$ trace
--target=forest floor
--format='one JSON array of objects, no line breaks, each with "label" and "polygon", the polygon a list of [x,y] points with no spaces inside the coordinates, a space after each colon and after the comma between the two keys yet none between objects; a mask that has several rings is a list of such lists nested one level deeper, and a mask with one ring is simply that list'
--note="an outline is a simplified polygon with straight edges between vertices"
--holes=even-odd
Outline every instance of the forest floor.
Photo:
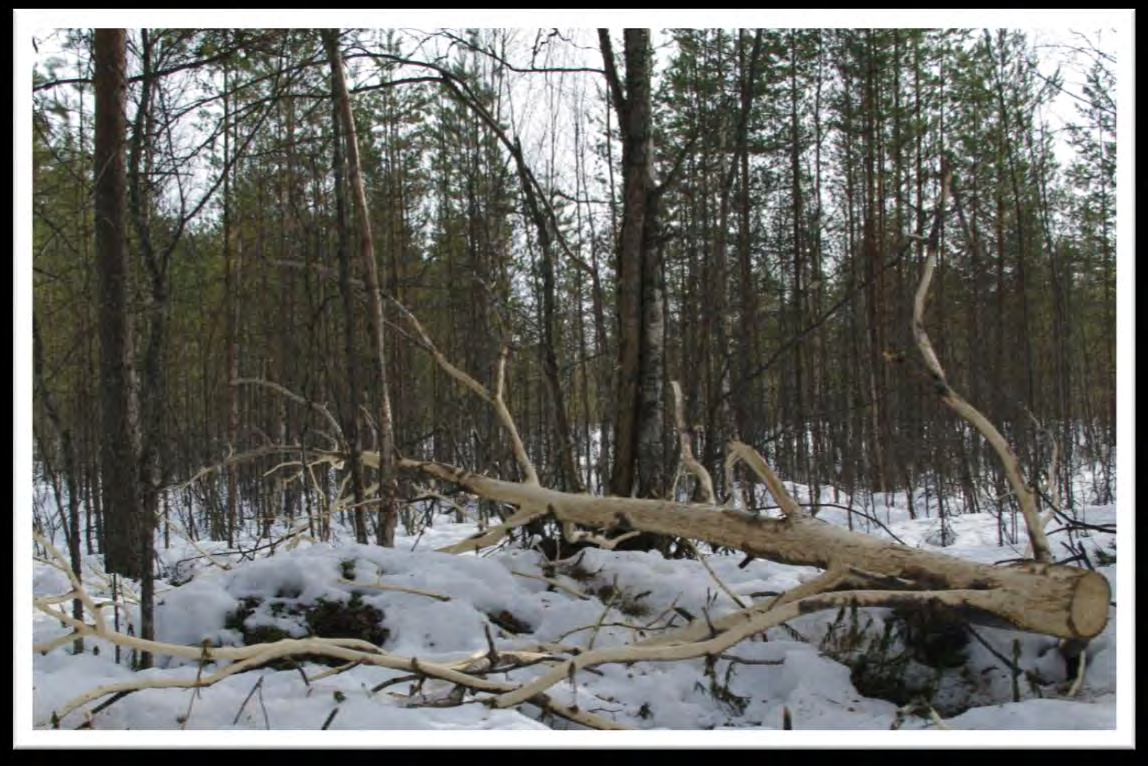
[{"label": "forest floor", "polygon": [[[428,514],[391,549],[356,544],[350,532],[337,530],[329,543],[294,534],[272,549],[266,537],[230,547],[216,540],[176,541],[160,554],[163,578],[157,585],[157,639],[171,644],[233,646],[311,635],[359,635],[397,656],[444,664],[497,650],[531,649],[543,644],[600,648],[631,643],[704,615],[716,618],[737,608],[731,594],[746,603],[793,587],[817,575],[817,569],[750,560],[737,552],[708,553],[705,560],[665,560],[660,554],[586,549],[555,567],[536,551],[508,545],[474,555],[450,555],[434,551],[477,532],[473,515]],[[904,617],[884,608],[810,614],[735,646],[713,659],[604,665],[580,672],[548,690],[552,698],[623,726],[656,734],[646,745],[704,746],[735,730],[742,746],[777,744],[803,730],[833,730],[832,747],[851,742],[847,733],[884,732],[883,744],[905,737],[921,744],[911,732],[1053,730],[1116,730],[1118,676],[1117,630],[1115,607],[1108,628],[1088,646],[1083,683],[1073,684],[1053,638],[979,626],[947,643],[925,640]],[[236,673],[207,688],[148,688],[114,699],[102,696],[59,718],[54,711],[100,685],[141,680],[191,680],[215,673],[228,664],[157,655],[154,669],[133,672],[130,651],[88,637],[83,654],[74,655],[71,642],[33,657],[30,698],[17,688],[18,707],[29,705],[36,737],[81,728],[95,732],[169,731],[158,742],[194,746],[229,742],[226,732],[246,732],[268,746],[343,742],[335,732],[358,731],[357,745],[458,746],[460,732],[495,731],[503,744],[544,741],[518,738],[508,730],[547,732],[547,744],[562,744],[577,726],[528,704],[500,710],[482,702],[485,697],[438,680],[417,681],[409,671],[362,665],[335,670],[316,656]],[[870,497],[864,511],[880,525],[853,515],[854,528],[986,564],[1021,557],[1024,541],[1001,544],[1002,526],[992,513],[953,515],[942,525],[935,512],[902,494]],[[1075,539],[1116,591],[1116,534],[1077,533]],[[70,591],[66,574],[38,555],[32,570],[34,596],[47,597]],[[107,601],[112,594],[99,557],[87,557],[84,582],[93,599]],[[58,620],[34,610],[32,642],[43,644],[68,633]],[[1116,526],[1116,505],[1089,505],[1076,513],[1087,524]],[[520,685],[548,671],[544,663],[489,675],[492,680]],[[377,735],[380,730],[450,730],[449,735],[407,735],[406,739]],[[849,524],[845,510],[826,506],[817,517],[833,524]],[[686,741],[658,737],[680,730],[709,730]],[[794,734],[772,735],[787,715]],[[1062,558],[1067,535],[1050,535]],[[136,617],[130,607],[121,613],[121,630]],[[964,735],[955,746],[993,741]],[[328,730],[299,741],[290,732]],[[133,585],[121,585],[130,604]]]}]

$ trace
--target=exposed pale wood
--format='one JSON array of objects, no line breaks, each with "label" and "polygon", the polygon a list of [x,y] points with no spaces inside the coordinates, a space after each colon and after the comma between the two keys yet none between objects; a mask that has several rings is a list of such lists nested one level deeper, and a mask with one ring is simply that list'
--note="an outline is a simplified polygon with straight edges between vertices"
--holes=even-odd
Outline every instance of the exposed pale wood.
[{"label": "exposed pale wood", "polygon": [[480,535],[440,549],[440,552],[461,553],[479,550],[496,544],[502,540],[510,530],[523,526],[546,515],[549,511],[544,508],[538,508],[522,507],[503,523],[491,528]]},{"label": "exposed pale wood", "polygon": [[[312,637],[235,647],[191,646],[160,642],[136,637],[110,628],[84,586],[55,547],[38,533],[34,533],[56,567],[66,574],[73,588],[65,600],[79,599],[95,623],[89,624],[59,608],[60,599],[56,597],[34,598],[34,607],[74,629],[74,634],[34,647],[35,652],[48,652],[76,636],[94,636],[134,650],[198,660],[205,665],[223,660],[232,662],[212,673],[199,673],[195,678],[163,678],[145,677],[123,682],[101,685],[69,700],[53,712],[58,720],[103,697],[151,688],[200,688],[210,686],[238,673],[263,666],[276,659],[307,654],[318,654],[357,663],[409,671],[422,678],[435,678],[453,683],[462,688],[494,694],[503,694],[518,689],[513,683],[488,680],[483,673],[538,663],[551,659],[550,649],[543,647],[496,652],[494,656],[484,653],[452,663],[439,663],[391,654],[362,639]],[[535,692],[523,700],[564,718],[595,729],[627,729],[615,721],[553,700],[544,693]],[[568,647],[552,647],[553,651],[569,651]]]},{"label": "exposed pale wood", "polygon": [[786,490],[781,481],[757,451],[742,442],[734,441],[728,445],[728,457],[726,463],[727,475],[738,460],[745,462],[756,475],[763,480],[772,495],[787,518],[799,518],[807,515]]},{"label": "exposed pale wood", "polygon": [[451,363],[433,342],[415,315],[399,302],[392,300],[393,305],[402,313],[416,334],[419,342],[441,368],[484,401],[493,407],[500,422],[510,437],[515,457],[525,476],[525,482],[536,486],[539,482],[537,472],[526,452],[525,447],[517,428],[503,398],[503,387],[507,349],[503,349],[499,359],[496,375],[496,389],[493,393],[471,376]]},{"label": "exposed pale wood", "polygon": [[585,530],[580,530],[572,523],[563,523],[563,535],[567,542],[573,544],[585,541],[590,542],[605,550],[613,550],[622,542],[640,534],[640,530],[634,530],[612,537],[607,537]]},{"label": "exposed pale wood", "polygon": [[924,326],[924,314],[929,288],[936,265],[943,215],[951,190],[952,169],[945,160],[942,164],[942,183],[941,196],[927,243],[927,254],[920,283],[916,293],[913,310],[912,329],[917,346],[932,376],[937,395],[946,405],[980,432],[994,449],[1001,461],[1009,484],[1016,496],[1027,528],[1034,559],[1042,563],[1050,563],[1052,559],[1051,551],[1037,510],[1034,493],[1022,476],[1016,455],[1001,433],[985,416],[953,390],[937,357]]},{"label": "exposed pale wood", "polygon": [[[1059,470],[1059,443],[1055,436],[1050,429],[1045,429],[1031,412],[1029,414],[1036,428],[1043,431],[1051,446],[1051,451],[1047,479],[1043,492],[1048,508],[1039,516],[1041,529],[1046,531],[1049,521],[1061,511],[1060,487],[1057,478]],[[1032,558],[1034,553],[1031,543],[1026,547],[1025,557]]]},{"label": "exposed pale wood", "polygon": [[691,442],[692,435],[686,424],[683,397],[680,383],[676,380],[671,382],[675,404],[675,420],[679,435],[681,453],[683,466],[694,475],[699,483],[701,498],[702,502],[715,503],[715,495],[713,482],[709,473],[694,455]]},{"label": "exposed pale wood", "polygon": [[568,659],[546,674],[515,690],[500,695],[493,701],[496,707],[510,707],[518,704],[562,681],[573,677],[578,670],[608,663],[669,662],[716,655],[750,637],[806,614],[832,608],[876,606],[942,605],[953,608],[963,608],[970,604],[987,605],[992,600],[990,594],[983,591],[963,589],[892,594],[888,591],[852,591],[816,594],[778,606],[768,606],[736,613],[734,619],[707,626],[708,632],[680,641],[664,641],[586,651]]},{"label": "exposed pale wood", "polygon": [[[1023,630],[1065,638],[1092,638],[1107,625],[1110,593],[1108,580],[1101,574],[1073,567],[1030,562],[1017,566],[991,566],[886,541],[827,524],[811,517],[763,518],[710,505],[565,493],[538,486],[504,481],[449,466],[406,459],[400,465],[459,485],[486,498],[532,509],[546,509],[560,522],[570,522],[614,533],[636,530],[699,540],[744,551],[753,556],[783,563],[829,568],[839,566],[906,581],[912,587],[937,590],[946,588],[976,594],[967,604],[975,610],[981,610]],[[454,552],[476,550],[475,541],[465,541],[446,550]]]}]

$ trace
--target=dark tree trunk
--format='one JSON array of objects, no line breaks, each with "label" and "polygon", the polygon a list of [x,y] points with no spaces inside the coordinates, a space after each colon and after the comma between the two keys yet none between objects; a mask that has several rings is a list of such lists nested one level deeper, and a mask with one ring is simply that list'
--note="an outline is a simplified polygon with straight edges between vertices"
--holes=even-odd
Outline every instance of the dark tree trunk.
[{"label": "dark tree trunk", "polygon": [[96,29],[94,38],[95,122],[94,168],[96,261],[99,276],[101,363],[100,390],[102,420],[101,479],[105,525],[104,550],[108,572],[139,578],[143,572],[136,544],[136,527],[142,515],[138,470],[139,437],[132,338],[127,302],[128,258],[126,243],[125,99],[126,31],[122,29]]},{"label": "dark tree trunk", "polygon": [[[223,198],[223,236],[225,292],[224,299],[226,314],[225,340],[227,361],[226,407],[228,449],[238,450],[240,412],[239,407],[239,388],[230,383],[239,377],[239,364],[238,333],[240,302],[238,294],[238,263],[232,244],[230,170],[225,170]],[[234,537],[240,522],[238,495],[240,468],[232,465],[227,471],[227,482],[226,517],[220,520],[217,515],[217,528],[213,530],[213,537],[220,539],[225,536],[229,546],[234,545]],[[224,163],[230,162],[231,106],[227,93],[228,71],[225,67],[223,75],[225,91],[223,102],[224,114]]]},{"label": "dark tree trunk", "polygon": [[608,31],[598,30],[608,83],[622,133],[623,215],[617,263],[617,306],[619,326],[619,345],[615,431],[615,457],[610,483],[611,494],[629,496],[636,490],[644,497],[661,496],[667,491],[664,446],[664,280],[658,218],[660,189],[655,186],[653,176],[650,33],[645,29],[628,29],[624,31],[626,72],[624,88],[618,72]]}]

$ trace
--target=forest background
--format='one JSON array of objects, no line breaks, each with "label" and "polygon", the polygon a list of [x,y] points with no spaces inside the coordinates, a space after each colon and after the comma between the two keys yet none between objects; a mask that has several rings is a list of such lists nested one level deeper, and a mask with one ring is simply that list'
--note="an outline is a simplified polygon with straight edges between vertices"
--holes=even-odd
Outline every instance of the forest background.
[{"label": "forest background", "polygon": [[[721,446],[732,434],[764,448],[783,474],[814,486],[879,492],[923,488],[973,506],[983,501],[989,456],[975,433],[952,426],[904,361],[919,245],[902,236],[921,229],[931,201],[928,161],[948,150],[963,164],[960,182],[974,201],[964,233],[952,227],[955,254],[942,265],[934,313],[954,384],[1001,423],[1028,465],[1040,465],[1048,449],[1028,415],[1037,412],[1078,460],[1110,469],[1131,457],[1132,402],[1123,403],[1116,380],[1132,371],[1131,347],[1119,347],[1121,316],[1132,311],[1129,218],[1118,215],[1131,187],[1132,144],[1123,141],[1117,163],[1103,141],[1044,130],[1038,117],[1065,124],[1063,101],[1024,63],[1030,38],[1005,35],[961,40],[910,30],[787,30],[785,15],[759,14],[752,23],[767,30],[759,51],[777,70],[752,98],[752,129],[738,129],[739,97],[753,87],[754,32],[679,34],[694,56],[669,59],[654,102],[659,128],[658,171],[676,175],[664,198],[664,314],[668,377],[681,380],[704,463],[720,474]],[[362,96],[395,140],[364,149],[388,174],[371,190],[392,290],[414,308],[449,358],[470,370],[488,370],[508,336],[515,348],[506,391],[550,486],[627,489],[612,469],[616,343],[607,266],[619,226],[597,192],[610,188],[609,98],[589,85],[580,93],[597,135],[557,122],[533,134],[531,116],[518,116],[526,162],[547,190],[561,240],[547,249],[524,214],[515,166],[480,122],[434,87],[415,84]],[[329,115],[262,115],[254,99],[234,123],[232,142],[252,138],[252,158],[235,163],[228,182],[236,247],[264,259],[264,267],[224,274],[232,260],[209,223],[178,232],[160,217],[156,231],[202,258],[175,259],[170,277],[201,288],[171,294],[169,329],[186,342],[160,350],[169,369],[158,459],[170,480],[220,458],[220,449],[308,436],[308,420],[265,392],[225,385],[231,371],[278,382],[312,400],[337,400],[345,390],[339,286],[306,258],[337,245],[320,209],[322,181],[284,169],[307,154],[307,129],[327,130]],[[451,381],[394,331],[396,438],[401,452],[504,474],[514,466],[493,417],[455,394]],[[215,502],[214,532],[226,535],[244,506],[261,518],[272,508],[301,513],[308,499],[259,480],[276,459],[239,469]],[[22,418],[31,417],[32,307],[18,287],[34,281],[29,261],[16,257],[16,477],[31,475],[31,444],[21,447]],[[540,84],[526,96],[504,83],[477,97],[488,107],[526,107],[570,92]],[[480,36],[458,41],[460,73],[510,78],[472,48],[498,45]],[[1096,131],[1131,136],[1131,77],[1111,86],[1128,94],[1110,126],[1095,109]],[[76,365],[66,407],[82,413],[96,380]],[[42,305],[67,315],[83,304],[66,290]],[[436,132],[421,137],[408,120],[413,113],[435,114]],[[57,337],[47,353],[72,354],[79,333]],[[28,126],[17,108],[17,165]],[[410,27],[470,26],[465,16]],[[926,17],[931,27],[968,25],[943,15]],[[26,194],[17,193],[17,221],[30,219]],[[32,251],[34,244],[17,225],[17,253]],[[949,63],[943,83],[922,59]],[[696,95],[706,88],[728,109],[714,109]],[[1135,496],[1132,472],[1123,471],[1123,497]],[[1080,18],[1082,29],[1107,26],[1092,15]],[[363,399],[376,399],[372,380],[364,379]],[[255,134],[255,120],[282,121]],[[1034,27],[1030,16],[1003,25]],[[311,165],[330,163],[318,147]],[[572,159],[560,139],[580,147]],[[674,441],[663,438],[668,466]]]}]

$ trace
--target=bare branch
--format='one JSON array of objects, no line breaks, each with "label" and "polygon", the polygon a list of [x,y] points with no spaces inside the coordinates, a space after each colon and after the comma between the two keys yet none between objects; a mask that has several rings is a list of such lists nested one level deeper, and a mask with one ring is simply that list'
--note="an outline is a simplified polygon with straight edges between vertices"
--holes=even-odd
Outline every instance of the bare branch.
[{"label": "bare branch", "polygon": [[601,51],[603,57],[606,77],[613,104],[620,121],[624,121],[627,105],[617,68],[609,29],[599,27],[598,32]]},{"label": "bare branch", "polygon": [[952,189],[951,182],[952,169],[947,161],[942,160],[942,189],[927,245],[927,255],[914,304],[912,327],[917,346],[932,376],[935,390],[943,402],[980,432],[998,454],[1010,485],[1018,500],[1027,528],[1035,561],[1049,564],[1053,558],[1036,506],[1034,493],[1022,477],[1017,457],[1001,433],[979,411],[951,389],[924,327],[924,314],[929,288],[936,265],[944,210]]},{"label": "bare branch", "polygon": [[442,369],[494,408],[501,424],[510,437],[515,457],[525,476],[526,483],[532,485],[540,485],[536,469],[527,455],[524,444],[502,396],[502,384],[506,354],[505,348],[500,358],[497,377],[496,390],[493,394],[484,386],[471,376],[452,364],[433,343],[414,314],[394,298],[389,299],[404,316],[412,327],[421,345],[434,359]]},{"label": "bare branch", "polygon": [[[126,694],[149,688],[199,688],[208,687],[239,673],[262,666],[277,659],[305,654],[317,654],[357,664],[366,664],[411,672],[420,677],[436,678],[453,683],[461,688],[503,695],[518,688],[514,684],[489,680],[479,674],[512,668],[558,658],[525,650],[497,652],[497,668],[484,650],[481,655],[450,663],[441,663],[389,654],[368,641],[350,638],[320,638],[288,639],[239,647],[190,646],[147,640],[109,629],[82,583],[72,575],[65,559],[45,538],[37,535],[39,541],[69,576],[74,592],[66,595],[78,598],[86,605],[97,624],[90,625],[56,607],[59,598],[36,598],[33,603],[38,609],[72,627],[77,635],[97,637],[127,648],[195,660],[205,663],[231,659],[232,663],[210,675],[197,674],[194,678],[146,678],[100,686],[70,700],[53,712],[58,720],[103,697]],[[524,700],[562,717],[592,728],[605,729],[626,728],[613,721],[552,700],[540,691],[530,693]],[[56,641],[35,648],[39,651],[50,651],[61,643]]]},{"label": "bare branch", "polygon": [[666,662],[716,655],[749,637],[785,623],[803,614],[843,606],[919,606],[925,604],[945,605],[957,608],[986,601],[985,592],[974,590],[928,591],[908,593],[857,590],[813,595],[779,606],[738,614],[738,618],[709,639],[680,643],[664,643],[653,645],[636,645],[587,651],[569,659],[538,679],[515,690],[498,696],[493,703],[500,708],[514,706],[573,676],[579,670],[609,663]]},{"label": "bare branch", "polygon": [[786,518],[790,519],[806,517],[808,514],[787,491],[779,478],[772,470],[762,456],[750,446],[738,441],[730,442],[728,447],[729,453],[726,463],[726,471],[728,475],[738,461],[745,462],[756,475],[764,482]]},{"label": "bare branch", "polygon": [[306,398],[277,383],[257,378],[238,378],[230,382],[234,385],[255,385],[267,388],[291,400],[308,407],[323,416],[332,427],[340,440],[343,440],[343,432],[340,424],[325,405]]},{"label": "bare branch", "polygon": [[701,502],[716,503],[713,482],[709,473],[702,464],[698,462],[694,455],[691,443],[692,433],[686,424],[682,391],[679,382],[675,380],[671,382],[675,400],[675,419],[678,430],[683,464],[697,479],[701,493]]},{"label": "bare branch", "polygon": [[564,523],[562,527],[564,537],[569,543],[573,544],[585,541],[591,542],[604,550],[613,550],[622,542],[640,534],[640,530],[631,530],[611,539],[587,530],[580,530],[572,523]]},{"label": "bare branch", "polygon": [[747,604],[733,591],[729,587],[716,573],[708,562],[707,557],[702,555],[692,540],[686,539],[681,539],[685,546],[691,550],[695,557],[702,565],[715,583],[733,602],[743,609],[748,608]]},{"label": "bare branch", "polygon": [[604,70],[591,67],[539,67],[532,64],[527,67],[514,65],[509,60],[490,49],[484,48],[462,38],[448,30],[443,29],[438,32],[454,43],[487,56],[498,63],[502,67],[510,71],[521,74],[572,73],[602,75]]},{"label": "bare branch", "polygon": [[370,583],[342,578],[338,582],[344,585],[352,586],[355,588],[362,588],[381,591],[393,591],[406,593],[423,596],[444,602],[451,601],[451,597],[446,595],[412,587],[389,584],[381,582]]}]

